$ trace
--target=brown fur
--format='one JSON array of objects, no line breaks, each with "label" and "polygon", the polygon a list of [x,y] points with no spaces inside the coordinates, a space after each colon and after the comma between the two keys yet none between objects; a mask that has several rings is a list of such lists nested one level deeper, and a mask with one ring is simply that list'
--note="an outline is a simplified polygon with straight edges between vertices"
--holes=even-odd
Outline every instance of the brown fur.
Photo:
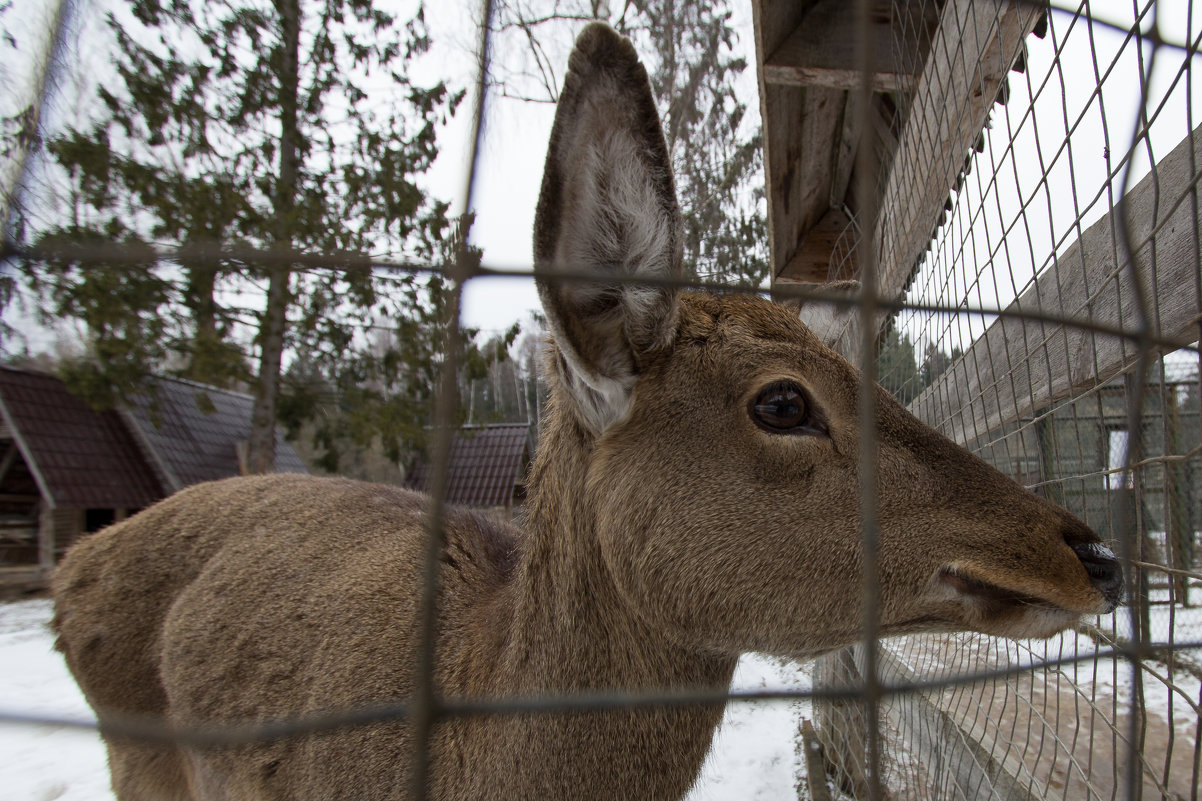
[{"label": "brown fur", "polygon": [[[861,543],[858,496],[857,372],[786,310],[761,299],[610,286],[598,295],[544,280],[541,287],[558,339],[551,363],[552,396],[520,530],[467,511],[450,512],[440,570],[436,687],[445,698],[511,697],[586,690],[726,687],[739,654],[751,650],[802,658],[856,641],[860,625]],[[56,575],[56,629],[68,664],[98,714],[150,715],[177,724],[260,721],[405,699],[414,687],[417,603],[426,498],[400,489],[341,480],[282,475],[228,480],[194,487],[75,546]],[[1072,548],[1098,540],[1079,520],[1023,489],[918,421],[878,392],[881,627],[886,633],[971,629],[1012,636],[1044,636],[1113,604],[1114,586],[1102,591]],[[722,709],[691,707],[450,719],[436,724],[430,745],[433,798],[676,799],[687,793],[700,768]],[[120,801],[403,798],[409,792],[411,733],[407,723],[389,723],[238,747],[187,749],[108,739],[114,786]],[[594,215],[563,206],[566,197],[595,201],[562,164],[594,146],[575,111],[599,83],[581,78],[616,59],[619,74],[634,75],[630,45],[602,26],[582,33],[557,121],[539,219],[539,264],[597,247]],[[645,274],[679,274],[674,201],[664,210],[662,149],[646,145],[625,178],[645,172],[653,186],[648,214],[666,214],[658,242],[625,270]],[[756,426],[748,410],[758,392],[779,379],[803,386],[826,433],[773,433]],[[603,90],[636,95],[634,120],[618,126],[640,142],[648,135],[644,78]],[[576,137],[578,144],[556,156],[557,143]],[[1102,559],[1091,569],[1114,573]]]}]

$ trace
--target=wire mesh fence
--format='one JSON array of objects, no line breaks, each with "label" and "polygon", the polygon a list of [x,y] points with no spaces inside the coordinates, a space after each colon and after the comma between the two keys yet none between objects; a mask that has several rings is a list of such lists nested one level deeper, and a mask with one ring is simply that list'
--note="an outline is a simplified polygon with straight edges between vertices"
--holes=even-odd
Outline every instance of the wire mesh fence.
[{"label": "wire mesh fence", "polygon": [[[513,698],[439,699],[433,683],[437,583],[457,360],[454,344],[446,353],[431,456],[435,480],[424,576],[418,691],[410,698],[294,720],[178,729],[156,720],[106,718],[106,733],[206,748],[407,719],[419,747],[410,756],[419,796],[425,792],[429,742],[438,722],[469,715],[541,715],[808,698],[822,759],[811,761],[807,797],[899,798],[1198,798],[1202,705],[1202,552],[1202,449],[1198,348],[1202,309],[1197,181],[1201,175],[1192,72],[1202,25],[1189,3],[1090,4],[1069,7],[949,1],[887,4],[903,35],[913,38],[921,20],[939,19],[922,64],[939,76],[969,75],[963,85],[924,80],[889,100],[896,112],[892,128],[875,134],[907,143],[858,175],[861,196],[880,196],[880,208],[845,225],[831,251],[831,278],[858,277],[903,258],[907,240],[930,241],[917,265],[904,264],[904,292],[895,295],[887,279],[863,301],[892,317],[877,359],[864,364],[921,419],[1042,496],[1072,511],[1115,544],[1127,567],[1130,605],[1048,641],[1012,641],[962,634],[874,640],[816,661],[813,692],[733,693],[675,688]],[[949,185],[893,185],[889,176],[951,145],[934,135],[974,103],[990,107],[990,123]],[[247,252],[218,245],[215,255],[288,265],[444,272],[457,288],[482,275],[511,275],[471,264],[464,253],[455,265],[384,264],[358,254]],[[970,64],[956,44],[1008,25],[1022,31],[1020,52]],[[932,232],[913,211],[949,188],[945,218]],[[776,295],[845,303],[807,285],[776,286]],[[89,244],[70,255],[103,263],[122,256]],[[592,276],[568,263],[543,275],[584,282]],[[1005,89],[982,98],[983,74],[1001,72]],[[642,279],[645,284],[714,289],[699,280]],[[452,295],[448,342],[459,343],[457,295]],[[9,258],[37,257],[35,249],[6,245]],[[7,722],[38,724],[45,718],[6,713]],[[481,112],[469,161],[475,167]]]},{"label": "wire mesh fence", "polygon": [[[885,645],[886,663],[901,676],[943,676],[988,665],[1037,664],[1069,657],[1070,664],[892,701],[885,716],[892,758],[883,767],[898,798],[1196,798],[1198,794],[1198,651],[1182,647],[1196,640],[1191,584],[1198,527],[1198,351],[1141,345],[1140,330],[1170,333],[1181,344],[1198,339],[1199,281],[1194,65],[1198,22],[1192,5],[1137,3],[1122,7],[1089,2],[1050,11],[1044,38],[1029,37],[1005,90],[947,208],[947,215],[905,297],[940,310],[902,310],[887,346],[906,350],[899,372],[881,379],[909,401],[914,412],[1021,483],[1079,515],[1120,547],[1131,563],[1131,606],[1080,630],[1045,642],[1007,642],[976,636],[913,638]],[[1108,323],[1128,333],[1126,339],[1079,327],[1011,317],[1033,309],[1056,310],[1074,321]],[[946,314],[948,310],[1001,309],[1001,315]],[[1105,645],[1120,648],[1122,658],[1098,657]]]}]

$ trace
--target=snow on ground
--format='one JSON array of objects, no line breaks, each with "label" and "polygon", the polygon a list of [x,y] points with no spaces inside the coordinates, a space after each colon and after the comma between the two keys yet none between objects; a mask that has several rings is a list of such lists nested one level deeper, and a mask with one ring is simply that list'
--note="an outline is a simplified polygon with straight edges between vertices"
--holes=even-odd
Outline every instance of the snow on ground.
[{"label": "snow on ground", "polygon": [[[802,702],[771,701],[730,703],[698,785],[689,797],[691,801],[744,801],[795,798],[799,759],[794,743]],[[112,801],[104,749],[97,734],[53,725],[0,724],[0,749],[6,764],[0,784],[0,801]],[[52,610],[48,599],[0,603],[0,712],[78,720],[95,719],[54,648],[48,625]],[[735,677],[735,688],[751,690],[807,689],[810,677],[798,666],[762,657],[745,656]]]},{"label": "snow on ground", "polygon": [[[797,798],[804,771],[796,741],[800,717],[811,717],[809,701],[731,702],[700,778],[688,801],[713,801]],[[112,801],[103,746],[96,734],[58,725],[0,724],[0,750],[7,766],[0,784],[0,801]],[[48,624],[52,609],[47,599],[0,603],[0,711],[82,721],[93,717],[54,647]],[[1011,644],[1007,649],[1014,661],[1033,662],[1075,655],[1084,660],[1068,670],[1087,696],[1094,692],[1117,700],[1121,710],[1129,703],[1130,676],[1127,667],[1108,660],[1094,664],[1087,656],[1096,646],[1085,637],[1069,634],[1046,641]],[[1172,677],[1172,689],[1145,672],[1144,693],[1149,712],[1192,736],[1199,721],[1194,707],[1202,688],[1195,678],[1179,672]],[[753,655],[743,658],[734,680],[734,689],[753,690],[809,689],[809,671],[790,663]],[[1178,641],[1195,641],[1202,630],[1202,608],[1177,609],[1172,612],[1171,627]],[[1166,607],[1153,607],[1151,614],[1154,637],[1162,642],[1170,629],[1170,610]],[[1099,620],[1107,630],[1124,629],[1121,612],[1117,624],[1109,619]]]},{"label": "snow on ground", "polygon": [[[105,752],[96,733],[60,727],[0,724],[0,749],[6,764],[0,784],[0,799],[7,801],[111,801]],[[71,678],[60,655],[52,649],[53,640],[47,625],[51,614],[49,601],[36,600],[0,604],[0,709],[4,711],[60,718],[91,719],[91,712]]]}]

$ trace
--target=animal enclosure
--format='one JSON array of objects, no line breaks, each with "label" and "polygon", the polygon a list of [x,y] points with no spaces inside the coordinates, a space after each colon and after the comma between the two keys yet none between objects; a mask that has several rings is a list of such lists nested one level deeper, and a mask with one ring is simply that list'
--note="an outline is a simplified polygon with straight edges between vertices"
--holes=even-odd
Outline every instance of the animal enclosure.
[{"label": "animal enclosure", "polygon": [[[765,144],[773,294],[783,303],[846,303],[822,293],[827,279],[858,278],[864,285],[861,323],[847,327],[842,352],[861,363],[916,416],[1042,497],[1070,510],[1113,543],[1126,569],[1129,605],[1048,640],[1015,641],[968,634],[909,636],[865,643],[815,660],[810,694],[813,713],[798,741],[813,748],[801,797],[928,799],[1198,799],[1202,785],[1202,449],[1198,340],[1202,332],[1202,118],[1202,75],[1193,74],[1202,35],[1202,11],[1189,2],[1060,3],[923,0],[861,3],[752,0]],[[585,710],[724,702],[723,695],[683,695],[676,689],[511,699],[434,699],[427,679],[421,694],[378,709],[331,710],[326,717],[228,730],[176,731],[134,720],[123,731],[140,737],[202,744],[288,735],[410,716],[429,731],[442,717],[529,712],[567,716]],[[434,266],[460,285],[491,271],[468,261]],[[854,49],[816,55],[814,41],[861,42],[872,41],[866,61]],[[430,464],[446,470],[450,435],[435,439]],[[449,431],[454,408],[441,403],[439,430]],[[324,256],[364,269],[344,253]],[[433,480],[436,505],[446,495]]]},{"label": "animal enclosure", "polygon": [[[886,232],[876,243],[882,286],[904,286],[902,307],[881,336],[881,380],[921,418],[1034,491],[1073,511],[1113,542],[1130,567],[1130,606],[1050,641],[1013,642],[972,635],[884,641],[875,668],[885,684],[919,686],[882,701],[880,774],[885,796],[900,798],[1198,798],[1200,688],[1197,537],[1202,524],[1199,421],[1199,140],[1196,68],[1200,10],[1190,3],[1007,5],[947,2],[898,135],[903,141],[889,170],[905,171],[914,157],[937,179],[916,185],[897,184],[887,171],[878,232],[929,203],[926,194],[949,191],[932,230]],[[817,704],[817,738],[825,748],[833,785],[858,797],[866,793],[873,767],[864,765],[864,717],[854,706]],[[918,142],[946,141],[981,94],[996,98],[966,158],[946,173],[938,149],[918,150]],[[818,686],[858,686],[864,682],[865,648],[820,661],[814,677]],[[914,236],[924,244],[921,252],[887,249]],[[990,674],[969,684],[945,684],[955,676]],[[956,97],[945,90],[956,85],[970,88]]]}]

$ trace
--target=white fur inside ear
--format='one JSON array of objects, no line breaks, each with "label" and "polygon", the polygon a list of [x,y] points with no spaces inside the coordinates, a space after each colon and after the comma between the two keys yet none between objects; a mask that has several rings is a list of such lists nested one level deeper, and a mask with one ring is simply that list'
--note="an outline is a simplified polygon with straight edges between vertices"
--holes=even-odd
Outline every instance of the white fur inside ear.
[{"label": "white fur inside ear", "polygon": [[[577,223],[569,236],[562,237],[557,254],[558,262],[607,277],[666,277],[676,272],[679,258],[678,220],[655,189],[661,176],[654,175],[636,141],[623,130],[615,130],[579,143],[578,171],[570,200],[573,218]],[[670,341],[676,322],[668,316],[672,304],[666,304],[664,287],[635,283],[619,284],[618,300],[622,315],[621,325],[632,343],[641,348],[662,347]],[[597,308],[599,298],[614,291],[611,284],[572,283],[563,287],[569,305],[579,309]]]},{"label": "white fur inside ear", "polygon": [[626,418],[630,411],[632,403],[632,391],[636,378],[632,373],[621,379],[614,379],[583,369],[571,352],[560,349],[563,359],[560,372],[562,382],[574,401],[582,422],[594,436],[599,436],[608,428]]},{"label": "white fur inside ear", "polygon": [[672,187],[665,166],[657,167],[630,129],[610,124],[626,113],[615,93],[597,92],[581,111],[583,119],[576,127],[576,137],[561,142],[561,163],[572,165],[571,174],[562,191],[562,221],[554,252],[556,263],[599,276],[600,282],[563,281],[550,290],[556,302],[543,304],[563,358],[560,363],[563,380],[587,426],[597,435],[629,413],[639,353],[670,346],[676,330],[677,296],[676,288],[621,281],[625,278],[672,276],[680,272],[680,221],[674,197],[664,195],[664,187]]}]

